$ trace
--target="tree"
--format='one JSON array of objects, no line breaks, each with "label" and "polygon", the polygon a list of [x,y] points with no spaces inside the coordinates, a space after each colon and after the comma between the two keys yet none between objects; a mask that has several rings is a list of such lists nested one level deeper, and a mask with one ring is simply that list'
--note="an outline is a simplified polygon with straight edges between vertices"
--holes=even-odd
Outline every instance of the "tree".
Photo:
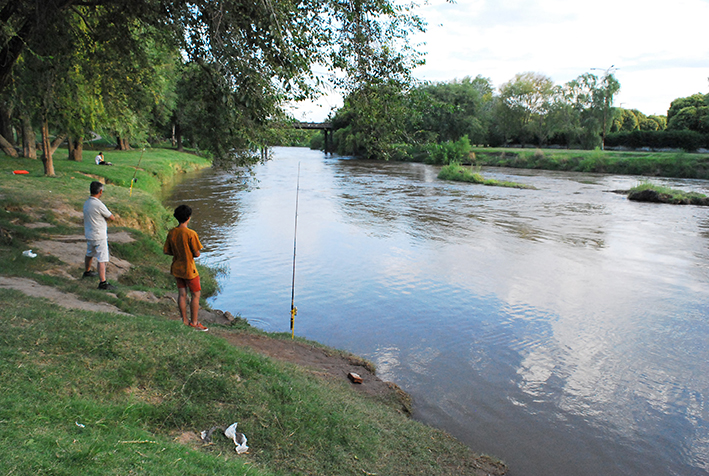
[{"label": "tree", "polygon": [[396,144],[404,142],[411,138],[407,127],[410,110],[407,97],[397,82],[365,84],[348,95],[343,106],[332,119],[334,130],[334,141],[339,153],[356,155],[374,159],[388,159],[394,156]]},{"label": "tree", "polygon": [[503,84],[500,88],[501,109],[498,111],[506,117],[506,122],[512,127],[515,134],[523,143],[535,138],[540,145],[544,144],[553,130],[552,122],[548,121],[548,116],[558,99],[561,91],[556,87],[550,78],[538,73],[529,72],[518,74],[511,80]]},{"label": "tree", "polygon": [[690,130],[705,133],[709,132],[709,94],[705,95],[699,93],[688,97],[675,99],[670,106],[667,117],[667,130]]},{"label": "tree", "polygon": [[478,76],[473,79],[466,77],[461,80],[422,85],[410,93],[419,95],[418,106],[421,110],[421,121],[418,127],[434,135],[438,142],[455,141],[467,135],[473,143],[487,143],[488,129],[491,118],[491,103],[494,91],[490,79]]},{"label": "tree", "polygon": [[574,129],[578,138],[585,147],[590,148],[596,145],[600,137],[600,148],[604,148],[606,135],[613,123],[614,110],[612,106],[614,97],[620,90],[620,84],[613,75],[611,66],[605,73],[603,77],[599,78],[593,74],[589,73],[584,74],[566,84],[564,90],[565,101],[569,104],[578,115]]},{"label": "tree", "polygon": [[647,120],[651,120],[657,124],[657,128],[653,128],[643,129],[644,130],[665,130],[667,127],[667,117],[665,116],[650,115]]},{"label": "tree", "polygon": [[[406,8],[391,0],[309,0],[244,2],[240,0],[187,1],[147,0],[0,0],[0,19],[5,27],[0,32],[0,94],[10,83],[14,68],[24,51],[31,52],[46,38],[50,27],[73,14],[79,15],[90,34],[100,40],[95,45],[110,45],[107,51],[115,53],[115,63],[100,77],[106,115],[103,119],[124,141],[126,135],[145,134],[146,123],[163,121],[170,107],[146,107],[147,92],[161,89],[144,83],[148,78],[135,74],[130,77],[136,91],[127,96],[120,93],[127,82],[123,73],[142,63],[132,56],[136,48],[126,51],[133,40],[146,32],[150,38],[159,38],[150,31],[166,33],[159,44],[169,47],[172,42],[174,54],[209,71],[213,88],[226,94],[205,94],[205,98],[220,101],[228,97],[228,103],[210,104],[212,111],[228,115],[233,113],[224,106],[238,108],[241,126],[255,125],[254,129],[243,127],[230,130],[230,134],[214,138],[217,142],[205,144],[216,155],[229,155],[241,138],[234,134],[245,133],[249,142],[257,141],[261,124],[276,115],[284,101],[312,96],[323,81],[313,70],[313,64],[325,65],[349,92],[368,82],[408,79],[411,65],[419,61],[405,40],[409,32],[422,28],[422,22]],[[98,58],[102,53],[99,47],[95,52]],[[224,117],[223,122],[231,122],[233,118]],[[163,118],[154,121],[156,113]],[[103,27],[91,27],[95,22]],[[152,117],[145,117],[146,109]]]}]

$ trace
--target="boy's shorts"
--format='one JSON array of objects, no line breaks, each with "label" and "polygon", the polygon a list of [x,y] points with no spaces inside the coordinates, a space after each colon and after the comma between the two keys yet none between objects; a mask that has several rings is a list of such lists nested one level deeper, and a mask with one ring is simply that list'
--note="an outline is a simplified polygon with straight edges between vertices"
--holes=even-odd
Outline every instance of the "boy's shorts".
[{"label": "boy's shorts", "polygon": [[87,242],[87,249],[86,256],[96,258],[98,262],[109,262],[109,250],[107,240],[91,240]]},{"label": "boy's shorts", "polygon": [[187,288],[193,293],[201,291],[200,277],[198,276],[192,279],[186,279],[175,277],[178,289],[181,288]]}]

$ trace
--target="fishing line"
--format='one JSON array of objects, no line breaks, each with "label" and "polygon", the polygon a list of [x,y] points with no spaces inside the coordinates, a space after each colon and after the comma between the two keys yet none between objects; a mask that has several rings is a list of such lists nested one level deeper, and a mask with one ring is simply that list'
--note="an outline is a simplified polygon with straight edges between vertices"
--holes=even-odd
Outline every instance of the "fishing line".
[{"label": "fishing line", "polygon": [[137,180],[136,176],[137,174],[138,169],[142,160],[143,154],[145,150],[143,147],[139,161],[135,169],[133,178],[131,180],[130,190],[129,197],[132,197],[132,191],[133,185]]},{"label": "fishing line", "polygon": [[295,217],[294,244],[293,263],[292,284],[291,307],[291,315],[290,326],[292,335],[292,339],[294,339],[294,318],[297,313],[297,309],[294,304],[294,287],[295,283],[296,261],[297,228],[298,210],[299,185],[300,167],[300,162],[298,163],[297,184],[296,196]]}]

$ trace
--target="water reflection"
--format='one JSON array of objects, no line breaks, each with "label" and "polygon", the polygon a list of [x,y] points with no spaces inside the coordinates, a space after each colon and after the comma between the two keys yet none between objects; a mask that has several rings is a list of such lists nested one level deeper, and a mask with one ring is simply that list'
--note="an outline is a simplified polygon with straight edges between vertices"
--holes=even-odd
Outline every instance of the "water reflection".
[{"label": "water reflection", "polygon": [[[709,221],[706,208],[634,203],[608,190],[629,189],[638,178],[497,169],[482,170],[489,177],[533,184],[538,190],[517,190],[436,181],[437,168],[424,165],[323,158],[320,153],[298,149],[278,149],[275,160],[257,168],[258,185],[228,182],[240,179],[211,170],[183,185],[172,201],[188,201],[197,211],[194,225],[208,248],[203,260],[226,265],[230,271],[212,305],[241,314],[264,330],[288,330],[296,169],[302,161],[299,217],[296,333],[361,354],[375,362],[382,377],[396,381],[415,398],[416,418],[442,426],[478,451],[491,453],[511,463],[512,475],[706,474],[709,449],[709,390],[706,304],[709,300]],[[701,191],[707,182],[662,180],[663,185]]]}]

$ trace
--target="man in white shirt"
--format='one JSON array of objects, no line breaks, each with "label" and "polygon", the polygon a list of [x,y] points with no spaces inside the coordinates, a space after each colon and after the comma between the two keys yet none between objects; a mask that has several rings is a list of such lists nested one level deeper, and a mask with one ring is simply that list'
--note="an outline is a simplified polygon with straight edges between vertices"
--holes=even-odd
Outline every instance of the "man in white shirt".
[{"label": "man in white shirt", "polygon": [[[87,242],[87,250],[85,260],[85,268],[84,277],[93,277],[98,274],[100,280],[99,289],[110,290],[116,287],[107,283],[106,276],[106,267],[109,260],[109,253],[107,237],[107,222],[115,219],[114,215],[107,208],[100,199],[103,193],[104,187],[102,183],[95,181],[90,184],[90,196],[85,203],[83,208],[85,235]],[[91,271],[92,258],[96,258],[98,273]]]}]

